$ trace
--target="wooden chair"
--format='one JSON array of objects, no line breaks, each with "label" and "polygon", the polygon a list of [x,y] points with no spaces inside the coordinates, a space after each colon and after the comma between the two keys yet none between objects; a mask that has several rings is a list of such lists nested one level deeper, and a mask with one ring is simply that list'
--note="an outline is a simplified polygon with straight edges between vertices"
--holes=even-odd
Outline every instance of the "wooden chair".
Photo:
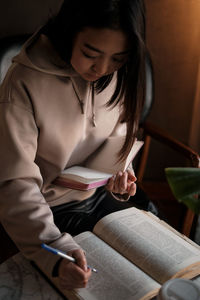
[{"label": "wooden chair", "polygon": [[[158,142],[176,151],[181,156],[187,160],[187,166],[200,168],[200,159],[199,154],[179,140],[176,139],[167,132],[163,130],[156,125],[148,121],[147,122],[148,116],[153,106],[154,98],[154,75],[152,62],[149,56],[146,61],[146,98],[140,122],[139,138],[144,139],[144,145],[140,155],[136,162],[136,167],[137,183],[138,186],[154,204],[156,204],[161,213],[164,218],[169,224],[188,237],[194,240],[194,236],[198,217],[183,204],[179,203],[174,197],[166,180],[165,181],[151,180],[146,180],[144,175],[147,164],[151,142],[153,140]],[[172,219],[171,217],[174,211],[176,215]],[[164,175],[164,168],[163,170],[162,169]],[[167,167],[172,167],[168,165]]]},{"label": "wooden chair", "polygon": [[22,36],[6,37],[0,40],[0,85],[3,80],[8,69],[11,64],[12,58],[16,55],[17,55],[21,48],[24,42],[27,40],[28,36],[26,35],[20,35]]},{"label": "wooden chair", "polygon": [[[141,128],[144,141],[144,145],[141,154],[137,167],[137,181],[138,185],[145,193],[149,198],[153,202],[162,210],[162,214],[167,218],[167,215],[173,214],[173,208],[176,207],[176,214],[178,211],[180,220],[178,220],[178,214],[174,219],[178,221],[170,224],[182,233],[188,237],[194,240],[195,229],[197,222],[198,217],[189,209],[184,205],[179,203],[174,197],[168,185],[167,181],[163,182],[157,181],[148,181],[144,179],[145,170],[147,163],[151,141],[155,140],[176,151],[181,156],[186,158],[188,166],[199,168],[200,166],[200,159],[199,154],[189,147],[180,141],[174,138],[165,131],[159,128],[153,124],[146,121],[141,124]],[[165,210],[168,206],[169,208],[171,204],[171,208],[167,213]],[[164,201],[164,205],[162,208],[162,201]]]}]

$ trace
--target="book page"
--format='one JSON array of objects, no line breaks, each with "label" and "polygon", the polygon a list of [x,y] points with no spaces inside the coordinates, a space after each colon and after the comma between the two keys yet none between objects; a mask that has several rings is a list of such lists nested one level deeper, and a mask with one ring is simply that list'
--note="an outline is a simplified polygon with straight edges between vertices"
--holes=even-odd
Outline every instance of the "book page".
[{"label": "book page", "polygon": [[78,294],[80,299],[95,300],[110,299],[108,300],[124,299],[129,300],[150,299],[155,295],[156,295],[160,286],[156,281],[151,278],[130,262],[125,258],[119,254],[108,245],[90,232],[84,232],[74,238],[77,243],[85,250],[88,264],[98,270],[98,274],[93,272],[86,288],[82,289],[77,289],[75,294]]},{"label": "book page", "polygon": [[73,167],[66,169],[62,172],[62,176],[59,177],[62,177],[67,178],[78,181],[84,183],[90,183],[98,181],[98,180],[107,179],[113,176],[112,175],[112,174],[101,172],[95,170],[80,166],[73,166]]},{"label": "book page", "polygon": [[94,229],[94,233],[131,261],[161,284],[172,277],[175,273],[180,272],[179,276],[186,277],[187,279],[188,272],[185,268],[190,265],[195,264],[192,269],[191,278],[200,273],[200,250],[183,239],[172,231],[162,225],[156,220],[136,208],[130,208],[125,210],[113,213],[105,217],[98,222]]}]

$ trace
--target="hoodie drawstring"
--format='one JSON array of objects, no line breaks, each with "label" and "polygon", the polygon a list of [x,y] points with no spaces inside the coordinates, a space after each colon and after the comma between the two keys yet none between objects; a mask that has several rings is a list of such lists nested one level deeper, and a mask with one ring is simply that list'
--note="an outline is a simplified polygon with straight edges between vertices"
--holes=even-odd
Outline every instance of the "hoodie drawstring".
[{"label": "hoodie drawstring", "polygon": [[72,83],[74,91],[79,102],[79,103],[81,110],[81,114],[84,114],[84,101],[80,99],[80,98],[77,92],[75,87],[74,87],[73,83]]},{"label": "hoodie drawstring", "polygon": [[[91,94],[92,102],[91,100],[92,106],[92,123],[93,127],[96,127],[97,126],[96,121],[96,117],[94,103],[95,105],[94,101],[95,89],[93,82],[91,85]],[[75,87],[74,86],[73,84],[74,91],[78,100],[81,110],[82,115],[83,114],[85,113],[84,108],[84,102],[79,96],[78,92],[77,92]]]},{"label": "hoodie drawstring", "polygon": [[94,104],[95,104],[94,101],[94,85],[92,82],[92,88],[91,86],[92,90],[92,121],[93,127],[96,127],[97,126],[96,121],[95,109]]}]

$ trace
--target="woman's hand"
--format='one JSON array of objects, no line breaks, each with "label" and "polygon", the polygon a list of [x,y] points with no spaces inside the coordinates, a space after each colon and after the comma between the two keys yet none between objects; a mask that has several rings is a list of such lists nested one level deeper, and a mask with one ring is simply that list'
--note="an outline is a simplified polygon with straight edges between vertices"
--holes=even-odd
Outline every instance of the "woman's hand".
[{"label": "woman's hand", "polygon": [[107,190],[111,191],[110,192],[123,195],[123,194],[127,194],[130,196],[134,196],[136,192],[136,186],[135,182],[137,179],[135,176],[133,171],[132,170],[128,170],[124,172],[118,172],[116,175],[109,179],[109,180],[106,186]]},{"label": "woman's hand", "polygon": [[68,260],[64,259],[61,261],[58,272],[59,276],[59,280],[61,288],[65,289],[69,289],[69,290],[77,288],[82,288],[86,287],[88,281],[91,275],[91,270],[87,268],[87,262],[83,250],[79,249],[77,249],[66,253],[71,256],[72,256],[76,259],[76,263],[70,262]]}]

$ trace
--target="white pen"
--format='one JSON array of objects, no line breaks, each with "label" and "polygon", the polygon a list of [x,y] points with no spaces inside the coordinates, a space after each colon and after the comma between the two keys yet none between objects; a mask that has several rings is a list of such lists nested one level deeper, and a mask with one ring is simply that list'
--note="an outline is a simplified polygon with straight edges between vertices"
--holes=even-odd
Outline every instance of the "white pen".
[{"label": "white pen", "polygon": [[[52,253],[60,256],[72,262],[76,263],[76,262],[75,258],[72,257],[61,251],[57,249],[47,245],[43,243],[42,242],[41,247],[48,251]],[[94,268],[88,265],[87,267],[93,271],[93,272],[97,273],[98,271]]]}]

